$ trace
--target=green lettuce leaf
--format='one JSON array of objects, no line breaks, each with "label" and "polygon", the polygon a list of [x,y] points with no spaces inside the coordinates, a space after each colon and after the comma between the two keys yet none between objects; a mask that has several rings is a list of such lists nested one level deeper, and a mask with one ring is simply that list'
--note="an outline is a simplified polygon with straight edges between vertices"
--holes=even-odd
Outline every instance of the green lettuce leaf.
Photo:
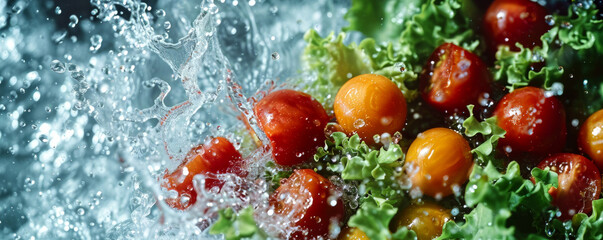
[{"label": "green lettuce leaf", "polygon": [[411,71],[407,71],[404,64],[400,60],[401,58],[392,45],[378,45],[374,40],[369,38],[364,40],[359,44],[352,43],[348,45],[344,44],[345,33],[341,33],[336,36],[332,33],[323,39],[315,30],[310,30],[305,34],[304,39],[308,44],[306,47],[302,56],[303,70],[312,81],[309,81],[306,86],[302,86],[308,93],[314,97],[328,109],[332,108],[332,104],[335,96],[339,88],[346,82],[353,77],[363,74],[373,73],[382,75],[392,80],[401,90],[409,102],[417,96],[416,90],[411,90],[406,87],[407,82],[413,82],[417,79],[417,74]]},{"label": "green lettuce leaf", "polygon": [[395,233],[391,233],[389,230],[389,224],[397,212],[397,208],[392,205],[390,201],[378,198],[366,198],[358,210],[350,219],[348,223],[349,227],[357,227],[367,235],[371,240],[395,240],[416,239],[416,235],[413,231],[403,227]]},{"label": "green lettuce leaf", "polygon": [[396,206],[404,199],[405,195],[397,179],[398,175],[396,169],[401,167],[405,156],[400,146],[391,142],[388,147],[377,150],[372,149],[356,135],[349,137],[345,134],[340,132],[335,132],[325,142],[325,147],[319,148],[313,159],[320,164],[327,164],[324,168],[335,174],[339,174],[343,180],[353,185],[357,185],[360,207],[350,219],[348,225],[352,227],[357,227],[361,230],[371,239],[415,239],[416,235],[411,231],[404,228],[394,233],[389,232],[389,223],[397,212]]},{"label": "green lettuce leaf", "polygon": [[499,127],[495,117],[488,118],[481,122],[477,120],[473,114],[473,105],[467,105],[470,115],[467,119],[464,120],[462,125],[465,130],[465,135],[472,138],[478,134],[482,135],[485,141],[471,150],[476,156],[476,160],[482,165],[488,162],[493,161],[498,168],[503,164],[500,160],[495,158],[493,153],[497,145],[498,139],[503,138],[506,133],[506,131]]},{"label": "green lettuce leaf", "polygon": [[209,231],[210,234],[223,234],[226,240],[239,240],[245,238],[266,239],[266,235],[258,227],[253,217],[253,207],[248,207],[236,213],[230,208],[225,209],[220,211],[218,220],[212,225]]},{"label": "green lettuce leaf", "polygon": [[567,116],[576,117],[571,111],[590,114],[603,107],[603,79],[598,61],[603,55],[603,21],[598,16],[598,10],[591,0],[570,5],[567,16],[559,15],[554,15],[550,21],[555,23],[551,29],[541,37],[542,46],[531,49],[524,48],[518,44],[520,51],[516,52],[512,51],[507,47],[500,47],[496,55],[496,68],[494,72],[494,80],[503,82],[510,90],[529,85],[542,87],[548,89],[556,82],[563,83],[569,100],[573,107]]},{"label": "green lettuce leaf", "polygon": [[268,161],[265,166],[264,177],[264,178],[270,185],[270,192],[271,192],[277,189],[280,185],[280,183],[281,179],[288,178],[293,172],[293,170],[287,169],[282,169],[277,166],[273,161]]},{"label": "green lettuce leaf", "polygon": [[580,240],[593,239],[603,239],[603,199],[600,199],[593,201],[593,208],[592,213],[590,217],[583,213],[580,213],[574,216],[573,221],[579,224],[577,231],[577,235],[576,239]]},{"label": "green lettuce leaf", "polygon": [[551,204],[552,198],[548,193],[549,188],[557,184],[557,174],[546,170],[533,170],[536,183],[522,178],[519,166],[516,162],[510,162],[504,174],[500,173],[492,163],[483,168],[475,165],[465,192],[465,200],[467,205],[474,208],[469,214],[464,215],[465,223],[448,222],[444,225],[443,232],[439,239],[548,239],[545,226],[550,223],[555,215],[556,210]]},{"label": "green lettuce leaf", "polygon": [[352,0],[351,6],[344,17],[350,24],[342,30],[347,31],[358,31],[364,34],[366,37],[373,38],[379,42],[389,41],[390,42],[398,39],[405,26],[406,21],[412,16],[420,12],[420,7],[426,0],[384,0],[380,1],[368,0]]},{"label": "green lettuce leaf", "polygon": [[474,4],[469,1],[455,0],[428,0],[421,8],[421,12],[413,16],[406,26],[400,37],[400,51],[404,56],[401,60],[415,66],[422,66],[435,49],[443,43],[453,43],[462,47],[479,55],[483,49],[479,35],[473,29],[471,24],[475,16],[467,11],[462,11]]},{"label": "green lettuce leaf", "polygon": [[385,180],[387,176],[394,176],[395,168],[401,166],[401,161],[405,156],[400,146],[392,143],[387,149],[383,148],[376,150],[370,149],[365,142],[361,141],[360,137],[356,134],[348,138],[343,132],[336,132],[332,134],[333,141],[326,139],[326,146],[319,148],[314,157],[315,161],[320,162],[326,162],[330,170],[341,173],[342,179],[347,180],[364,180],[368,178],[376,180]]},{"label": "green lettuce leaf", "polygon": [[[516,88],[531,85],[539,85],[545,88],[550,88],[553,82],[558,81],[563,74],[564,68],[552,62],[545,62],[549,57],[549,43],[545,39],[550,39],[556,29],[552,29],[542,37],[543,40],[542,47],[537,46],[532,49],[525,48],[518,43],[517,47],[521,48],[519,52],[511,51],[508,46],[504,46],[500,47],[496,54],[496,69],[494,73],[494,81],[506,81],[506,87],[512,91]],[[537,71],[538,65],[545,65]]]}]

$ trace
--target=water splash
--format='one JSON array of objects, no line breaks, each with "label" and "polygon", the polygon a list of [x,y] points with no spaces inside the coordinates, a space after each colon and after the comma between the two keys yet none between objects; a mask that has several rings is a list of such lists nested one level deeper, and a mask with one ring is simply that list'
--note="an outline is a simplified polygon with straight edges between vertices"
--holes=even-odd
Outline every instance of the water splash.
[{"label": "water splash", "polygon": [[[254,205],[257,212],[270,213],[266,200],[266,184],[254,182],[264,174],[263,167],[271,157],[266,148],[257,149],[245,128],[245,121],[251,125],[251,134],[257,134],[260,141],[266,140],[253,119],[252,102],[290,77],[298,77],[299,56],[304,46],[302,36],[305,31],[314,27],[327,31],[338,29],[343,25],[341,15],[346,13],[342,3],[325,1],[278,4],[270,2],[206,1],[202,4],[197,1],[159,1],[153,6],[134,0],[91,0],[93,7],[77,14],[64,5],[57,6],[36,1],[0,1],[0,145],[0,174],[4,185],[0,189],[0,234],[16,238],[51,238],[172,239],[211,238],[195,219],[206,216],[199,212],[180,212],[167,207],[163,201],[166,194],[157,180],[166,169],[173,169],[183,160],[186,152],[209,136],[227,136],[243,152],[252,171],[247,178],[239,179],[226,176],[227,182],[249,186],[248,191],[259,195],[238,200],[229,196],[217,195],[237,206]],[[274,235],[282,235],[288,228],[270,225],[277,220],[267,214],[257,216],[258,223]],[[337,15],[327,19],[314,13],[316,8],[325,9]],[[46,18],[64,18],[66,26],[60,27],[60,21],[47,21]],[[272,52],[280,56],[274,62]],[[206,199],[213,194],[199,194]],[[166,30],[165,23],[169,21],[171,26]]]}]

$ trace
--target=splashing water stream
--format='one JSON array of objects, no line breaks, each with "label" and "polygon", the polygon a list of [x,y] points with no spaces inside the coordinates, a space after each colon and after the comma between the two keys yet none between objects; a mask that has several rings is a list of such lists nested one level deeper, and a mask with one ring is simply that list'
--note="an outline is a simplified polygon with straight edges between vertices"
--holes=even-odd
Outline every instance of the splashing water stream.
[{"label": "splashing water stream", "polygon": [[[270,158],[269,149],[257,148],[249,135],[254,134],[260,142],[267,143],[254,118],[251,105],[273,88],[294,87],[288,79],[300,79],[299,58],[305,44],[302,39],[304,32],[312,28],[324,33],[342,28],[347,2],[321,0],[284,3],[269,1],[168,1],[98,0],[70,5],[46,1],[19,0],[15,1],[0,0],[0,236],[17,239],[220,239],[209,235],[204,227],[214,220],[218,210],[228,207],[239,209],[252,204],[256,209],[258,225],[274,236],[285,235],[292,230],[278,224],[286,221],[269,214],[267,183],[257,179],[264,173],[263,167]],[[168,195],[157,180],[166,170],[171,171],[181,163],[190,149],[210,136],[225,136],[233,141],[242,153],[251,171],[245,179],[234,175],[196,176],[194,181],[199,201],[188,211],[175,211],[163,201]],[[216,177],[226,181],[223,188],[207,190],[202,187],[206,177]],[[320,9],[331,14],[314,11]],[[245,131],[247,123],[252,129]]]}]

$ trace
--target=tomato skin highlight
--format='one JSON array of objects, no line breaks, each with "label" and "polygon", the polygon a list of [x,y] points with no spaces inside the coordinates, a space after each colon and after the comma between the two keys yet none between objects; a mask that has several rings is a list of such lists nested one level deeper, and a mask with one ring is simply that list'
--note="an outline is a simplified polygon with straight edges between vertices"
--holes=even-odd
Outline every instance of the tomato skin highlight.
[{"label": "tomato skin highlight", "polygon": [[453,220],[449,210],[446,209],[435,203],[429,202],[425,202],[423,203],[415,203],[399,211],[392,222],[394,225],[394,229],[396,230],[402,227],[406,227],[414,231],[417,235],[417,240],[431,240],[441,235],[443,226],[448,221]]},{"label": "tomato skin highlight", "polygon": [[479,106],[480,97],[490,94],[490,74],[486,66],[478,56],[458,46],[451,43],[444,43],[435,50],[429,58],[419,79],[419,86],[423,99],[431,106],[445,114],[451,114],[457,112],[467,112],[466,106],[470,104]]},{"label": "tomato skin highlight", "polygon": [[396,84],[389,79],[383,76],[374,74],[362,74],[351,79],[342,86],[335,97],[334,110],[336,119],[340,125],[348,135],[358,134],[361,139],[369,144],[375,144],[374,135],[380,135],[384,133],[388,133],[392,135],[397,131],[402,131],[406,120],[407,108],[406,101],[403,94]]},{"label": "tomato skin highlight", "polygon": [[416,139],[412,142],[406,156],[406,162],[404,165],[404,169],[412,184],[412,188],[420,190],[424,194],[433,197],[443,197],[453,194],[455,185],[460,188],[468,179],[468,175],[473,163],[473,158],[469,144],[461,135],[454,131],[446,128],[433,128],[418,135]]},{"label": "tomato skin highlight", "polygon": [[276,163],[280,165],[289,166],[300,164],[312,159],[312,157],[316,152],[317,148],[323,145],[326,138],[324,131],[325,127],[329,120],[327,113],[319,102],[315,100],[308,94],[293,90],[285,89],[272,92],[258,102],[254,107],[254,112],[258,119],[258,123],[267,136],[271,143],[273,156]]},{"label": "tomato skin highlight", "polygon": [[583,124],[580,129],[578,137],[578,145],[580,150],[586,154],[592,159],[599,169],[599,170],[603,170],[603,110],[599,110],[590,116],[588,118]]},{"label": "tomato skin highlight", "polygon": [[561,212],[560,220],[571,220],[574,214],[581,212],[588,214],[592,211],[592,201],[598,199],[601,194],[601,176],[599,171],[592,161],[580,155],[569,153],[559,153],[551,156],[539,163],[537,167],[541,169],[549,168],[558,174],[559,188],[552,187],[549,192],[553,198],[553,205],[557,206]]},{"label": "tomato skin highlight", "polygon": [[524,48],[531,48],[541,45],[540,37],[552,27],[545,21],[545,16],[549,14],[547,9],[535,2],[528,0],[495,0],[486,11],[483,24],[484,33],[491,50],[492,56],[497,50],[499,45],[504,45],[509,46],[512,51],[519,51],[519,48],[514,45],[519,42]]},{"label": "tomato skin highlight", "polygon": [[[216,137],[203,144],[191,149],[187,156],[187,161],[178,167],[174,172],[164,174],[164,181],[162,185],[165,189],[178,191],[178,197],[166,199],[166,203],[172,207],[183,210],[196,202],[197,198],[197,194],[193,186],[193,177],[198,174],[216,174],[233,173],[243,177],[246,173],[243,167],[244,162],[241,155],[232,144],[230,141],[223,137]],[[205,179],[205,188],[210,189],[214,187],[221,187],[222,183],[219,179]],[[179,198],[185,195],[189,197],[188,203],[182,203]],[[184,174],[184,167],[186,167],[188,174]]]},{"label": "tomato skin highlight", "polygon": [[517,156],[523,153],[527,153],[539,156],[543,156],[562,151],[565,145],[567,132],[566,127],[566,116],[564,108],[562,104],[556,97],[552,96],[547,97],[543,89],[532,87],[524,87],[506,95],[502,98],[496,107],[493,115],[497,117],[498,125],[507,132],[504,138],[499,139],[498,147],[509,156]]},{"label": "tomato skin highlight", "polygon": [[300,169],[294,171],[290,177],[282,181],[280,185],[271,196],[269,201],[270,205],[274,207],[275,214],[283,216],[291,216],[291,226],[298,227],[287,239],[315,239],[319,237],[328,238],[330,223],[335,222],[341,225],[345,212],[344,204],[341,198],[337,196],[335,205],[332,205],[333,197],[337,194],[335,185],[325,178],[310,169]]}]

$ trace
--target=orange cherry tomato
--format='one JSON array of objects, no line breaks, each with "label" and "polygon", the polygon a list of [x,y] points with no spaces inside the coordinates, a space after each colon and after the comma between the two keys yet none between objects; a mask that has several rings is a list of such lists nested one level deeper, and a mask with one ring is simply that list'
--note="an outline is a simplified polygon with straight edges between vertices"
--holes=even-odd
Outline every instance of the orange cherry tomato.
[{"label": "orange cherry tomato", "polygon": [[528,48],[541,45],[540,37],[549,30],[551,26],[546,23],[545,16],[549,14],[546,8],[531,0],[496,0],[490,6],[485,14],[483,26],[486,38],[490,46],[492,53],[495,53],[499,45],[505,45],[510,47],[514,52],[519,50],[514,43],[519,43]]},{"label": "orange cherry tomato", "polygon": [[603,110],[599,110],[590,116],[583,124],[580,129],[578,140],[578,145],[581,151],[588,155],[594,162],[600,170],[603,169]]},{"label": "orange cherry tomato", "polygon": [[309,169],[302,169],[300,170],[295,170],[290,177],[282,181],[280,186],[274,192],[269,201],[274,208],[276,214],[286,216],[290,221],[290,225],[298,228],[287,239],[316,239],[320,237],[327,239],[329,237],[330,229],[332,223],[336,223],[341,224],[345,211],[343,202],[339,196],[335,187],[329,180]]},{"label": "orange cherry tomato", "polygon": [[300,164],[312,159],[318,147],[323,146],[326,138],[324,130],[329,120],[327,113],[319,102],[313,99],[310,95],[297,91],[286,89],[272,92],[258,102],[254,107],[254,112],[258,119],[258,123],[267,136],[271,143],[273,156],[276,163],[280,165],[290,166]]},{"label": "orange cherry tomato", "polygon": [[418,135],[416,139],[412,142],[406,156],[406,162],[404,165],[404,169],[412,184],[414,190],[419,190],[424,194],[437,198],[447,196],[451,194],[458,188],[468,180],[468,173],[473,163],[473,158],[469,144],[461,135],[454,131],[446,128],[433,128]]},{"label": "orange cherry tomato", "polygon": [[497,117],[498,125],[506,131],[505,137],[499,140],[498,147],[508,155],[517,156],[526,153],[530,153],[538,156],[545,155],[562,151],[565,145],[566,137],[566,128],[565,111],[561,102],[555,96],[547,96],[544,90],[536,87],[525,87],[516,90],[504,96],[497,105],[494,114]]},{"label": "orange cherry tomato", "polygon": [[396,230],[402,227],[406,227],[414,231],[417,235],[417,240],[431,240],[441,235],[443,226],[446,222],[452,220],[452,217],[450,211],[434,203],[428,202],[413,204],[408,207],[401,210],[397,215],[392,222]]},{"label": "orange cherry tomato", "polygon": [[458,46],[451,43],[444,43],[436,49],[428,60],[420,77],[419,86],[423,99],[431,106],[445,114],[452,114],[456,112],[468,113],[466,107],[467,105],[471,104],[479,106],[480,98],[489,95],[490,89],[489,83],[490,74],[486,66],[478,56]]},{"label": "orange cherry tomato", "polygon": [[[243,160],[241,155],[227,139],[222,137],[216,137],[207,142],[192,149],[187,156],[187,161],[178,167],[174,172],[165,174],[162,186],[169,190],[174,190],[179,194],[174,198],[167,198],[166,203],[172,207],[183,210],[196,202],[197,198],[197,194],[193,187],[193,177],[198,174],[216,174],[233,173],[243,177],[245,174],[243,167]],[[217,179],[210,179],[205,180],[205,188],[210,189],[216,186],[221,187],[222,182]]]},{"label": "orange cherry tomato", "polygon": [[406,101],[402,92],[391,80],[381,75],[369,74],[362,74],[351,79],[342,86],[335,97],[334,110],[335,116],[338,122],[347,134],[353,134],[357,133],[363,140],[369,144],[375,144],[374,135],[379,135],[385,133],[393,134],[397,131],[401,131],[405,124],[407,108]]},{"label": "orange cherry tomato", "polygon": [[370,240],[363,231],[357,228],[353,227],[351,227],[344,229],[340,234],[337,240]]},{"label": "orange cherry tomato", "polygon": [[549,192],[553,198],[553,204],[558,207],[561,214],[558,219],[565,220],[571,220],[574,214],[581,212],[588,214],[592,211],[592,201],[598,199],[601,194],[601,176],[599,171],[593,162],[580,155],[568,153],[559,153],[551,156],[539,163],[537,167],[541,169],[550,168],[550,170],[558,174],[558,180],[559,184],[558,188],[552,187]]}]

